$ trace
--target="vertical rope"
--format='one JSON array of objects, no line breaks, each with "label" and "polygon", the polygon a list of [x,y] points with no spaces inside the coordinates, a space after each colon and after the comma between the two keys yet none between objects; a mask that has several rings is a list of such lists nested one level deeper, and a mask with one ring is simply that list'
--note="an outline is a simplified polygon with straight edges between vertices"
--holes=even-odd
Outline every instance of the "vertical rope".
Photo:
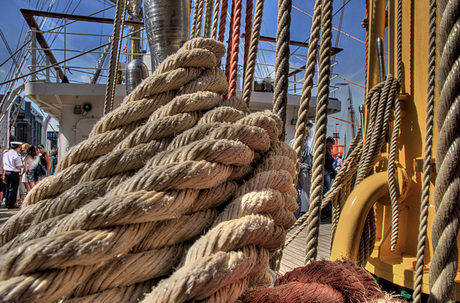
[{"label": "vertical rope", "polygon": [[221,1],[220,0],[216,0],[214,5],[213,20],[212,26],[211,37],[212,38],[217,40],[218,31],[217,33],[218,26],[219,16],[220,5]]},{"label": "vertical rope", "polygon": [[423,280],[423,273],[428,221],[428,213],[430,193],[430,173],[432,153],[434,116],[434,102],[436,55],[436,0],[430,0],[429,23],[429,56],[428,79],[428,90],[426,116],[425,153],[423,167],[423,178],[422,193],[420,209],[419,230],[417,248],[417,260],[415,268],[415,281],[413,297],[413,303],[420,303],[421,299]]},{"label": "vertical rope", "polygon": [[227,100],[236,94],[236,90],[238,66],[238,58],[240,35],[241,18],[242,4],[242,0],[236,0],[233,2],[232,13],[232,35],[231,39],[232,43],[232,47],[230,59],[230,65],[229,63],[230,69],[228,75],[229,86],[226,98]]},{"label": "vertical rope", "polygon": [[203,0],[195,0],[195,4],[193,8],[194,8],[193,16],[192,21],[192,27],[191,29],[190,38],[194,38],[196,35],[197,20],[198,16],[198,2]]},{"label": "vertical rope", "polygon": [[195,37],[201,36],[201,32],[203,23],[203,11],[204,1],[206,0],[200,0],[196,1],[198,2],[197,16]]},{"label": "vertical rope", "polygon": [[311,208],[312,208],[311,217],[309,218],[307,235],[306,256],[305,263],[309,263],[315,260],[317,255],[317,250],[319,231],[320,219],[319,217],[322,199],[324,178],[324,167],[326,147],[327,115],[327,108],[329,100],[330,67],[331,59],[330,57],[332,48],[332,17],[333,1],[322,1],[321,35],[320,54],[318,84],[318,92],[316,114],[315,141],[314,144],[314,160],[313,164],[312,185],[310,197],[312,197]]},{"label": "vertical rope", "polygon": [[281,118],[283,122],[283,127],[282,136],[284,141],[285,131],[286,113],[287,101],[289,65],[290,51],[290,28],[291,18],[292,0],[280,0],[278,4],[277,37],[275,66],[275,77],[274,84],[275,82],[273,105],[273,112]]},{"label": "vertical rope", "polygon": [[209,37],[210,37],[211,32],[211,28],[213,20],[213,0],[206,0],[205,15],[205,20],[204,31],[203,36],[208,38]]},{"label": "vertical rope", "polygon": [[244,39],[245,43],[244,48],[244,56],[243,77],[243,83],[246,76],[247,64],[252,36],[252,33],[251,35],[253,24],[252,26],[253,10],[253,0],[247,0],[246,8],[245,25],[245,35]]},{"label": "vertical rope", "polygon": [[235,13],[234,8],[235,10],[235,1],[237,1],[238,0],[233,0],[232,3],[232,7],[230,20],[229,29],[228,43],[226,60],[225,74],[228,82],[230,81],[230,74],[231,56],[233,49],[233,34],[235,18],[234,13]]},{"label": "vertical rope", "polygon": [[440,90],[437,118],[439,133],[436,154],[436,163],[437,175],[434,192],[434,201],[436,213],[433,223],[432,235],[433,251],[433,257],[431,261],[429,274],[430,294],[429,302],[445,302],[449,301],[456,302],[456,289],[454,281],[458,266],[458,259],[457,236],[460,225],[460,134],[460,93],[458,89],[460,85],[460,66],[459,47],[460,43],[459,22],[460,0],[454,0],[450,1],[440,0],[441,19],[439,27],[439,44],[440,58],[438,80],[438,86]]},{"label": "vertical rope", "polygon": [[[388,181],[392,214],[392,222],[391,231],[392,229],[390,244],[390,250],[395,252],[395,245],[396,247],[399,231],[399,209],[396,190],[395,161],[396,153],[397,137],[399,132],[400,120],[400,109],[399,100],[395,100],[395,122],[394,124],[389,153],[388,166]],[[398,0],[397,5],[397,70],[398,80],[402,82],[402,0]]]},{"label": "vertical rope", "polygon": [[313,87],[313,81],[315,74],[315,69],[318,51],[318,44],[320,36],[321,18],[321,0],[317,0],[315,3],[311,29],[310,32],[310,41],[308,50],[306,67],[302,89],[302,92],[298,114],[298,119],[296,127],[294,150],[296,151],[297,159],[296,167],[298,175],[300,167],[300,161],[302,156],[302,152],[307,122],[308,122],[308,112],[310,105],[311,95],[311,91]]},{"label": "vertical rope", "polygon": [[388,167],[388,181],[390,198],[391,202],[392,216],[392,231],[390,245],[390,250],[395,252],[395,247],[397,242],[399,230],[399,207],[398,205],[396,185],[395,162],[397,142],[399,131],[401,119],[400,102],[398,97],[394,101],[395,122],[394,123],[389,152]]},{"label": "vertical rope", "polygon": [[222,0],[222,4],[220,20],[219,31],[219,36],[218,41],[222,42],[223,44],[225,36],[226,19],[228,7],[228,0]]},{"label": "vertical rope", "polygon": [[371,0],[364,0],[365,4],[366,18],[368,21],[368,25],[366,29],[365,57],[365,77],[364,81],[365,85],[365,96],[366,96],[368,89],[367,85],[368,69],[368,55],[369,49],[368,51],[369,41],[369,1]]},{"label": "vertical rope", "polygon": [[118,51],[120,32],[121,29],[120,26],[125,9],[126,1],[124,0],[117,0],[116,6],[115,17],[115,21],[112,35],[111,48],[111,52],[110,56],[108,76],[106,90],[104,108],[104,114],[110,112],[113,106],[113,102],[115,87],[115,73],[117,66]]},{"label": "vertical rope", "polygon": [[253,26],[250,42],[250,46],[249,51],[245,73],[246,76],[244,77],[243,86],[242,98],[245,103],[249,105],[250,100],[252,91],[252,85],[254,77],[254,71],[256,63],[260,33],[262,21],[264,5],[264,0],[257,0],[256,4],[254,20],[254,28]]},{"label": "vertical rope", "polygon": [[[113,80],[112,96],[110,99],[110,104],[109,111],[112,111],[114,107],[114,101],[116,89],[116,79],[114,82]],[[118,67],[121,50],[121,43],[119,43],[116,55],[116,62],[115,67],[116,65],[115,72],[116,70],[115,75],[116,75],[118,71]],[[122,17],[121,28],[122,34],[123,32],[123,31],[126,15],[126,10],[127,2],[126,0],[123,9]]]}]

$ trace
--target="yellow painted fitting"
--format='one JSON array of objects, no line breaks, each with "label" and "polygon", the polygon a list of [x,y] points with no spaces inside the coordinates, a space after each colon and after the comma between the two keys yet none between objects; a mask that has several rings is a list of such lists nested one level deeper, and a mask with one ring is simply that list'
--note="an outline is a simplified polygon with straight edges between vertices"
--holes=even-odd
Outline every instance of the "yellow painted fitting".
[{"label": "yellow painted fitting", "polygon": [[388,196],[388,176],[387,172],[381,172],[370,176],[363,180],[350,194],[344,205],[340,216],[332,245],[331,256],[331,261],[345,258],[356,262],[358,254],[360,241],[367,215],[372,206],[381,198]]}]

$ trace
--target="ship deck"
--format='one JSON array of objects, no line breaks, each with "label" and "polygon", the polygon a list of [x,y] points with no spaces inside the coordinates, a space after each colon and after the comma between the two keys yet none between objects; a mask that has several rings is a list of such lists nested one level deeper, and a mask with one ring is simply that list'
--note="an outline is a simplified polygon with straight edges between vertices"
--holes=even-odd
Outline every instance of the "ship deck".
[{"label": "ship deck", "polygon": [[[305,253],[306,243],[307,229],[306,228],[300,232],[300,233],[283,251],[280,269],[280,274],[283,274],[292,270],[297,267],[304,266]],[[317,260],[330,259],[331,228],[332,226],[330,219],[326,219],[321,222],[320,226],[318,247]],[[299,227],[297,227],[289,232],[286,239],[289,239],[292,234],[296,232]]]}]

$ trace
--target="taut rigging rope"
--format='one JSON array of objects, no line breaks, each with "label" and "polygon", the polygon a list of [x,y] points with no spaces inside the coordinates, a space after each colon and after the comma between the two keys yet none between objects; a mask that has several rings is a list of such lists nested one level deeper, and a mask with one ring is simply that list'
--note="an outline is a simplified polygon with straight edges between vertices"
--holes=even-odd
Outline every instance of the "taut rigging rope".
[{"label": "taut rigging rope", "polygon": [[422,194],[420,208],[419,230],[417,248],[417,258],[413,298],[415,303],[420,303],[421,301],[423,278],[423,273],[428,223],[428,214],[430,194],[430,174],[432,155],[434,116],[435,98],[435,89],[436,45],[436,0],[430,0],[429,21],[429,56],[428,79],[428,92],[427,97],[426,120],[425,151],[423,166],[423,177]]},{"label": "taut rigging rope", "polygon": [[441,18],[439,28],[439,46],[440,58],[438,80],[438,86],[440,90],[440,95],[437,110],[437,123],[439,131],[436,154],[436,166],[437,174],[434,192],[434,199],[436,214],[433,222],[432,237],[433,253],[430,265],[429,279],[430,293],[429,302],[444,302],[448,301],[455,302],[456,298],[456,287],[454,282],[458,267],[458,258],[457,237],[460,226],[460,145],[460,98],[458,88],[460,84],[460,66],[459,48],[460,42],[459,29],[460,19],[458,13],[460,9],[460,0],[441,0],[440,5]]}]

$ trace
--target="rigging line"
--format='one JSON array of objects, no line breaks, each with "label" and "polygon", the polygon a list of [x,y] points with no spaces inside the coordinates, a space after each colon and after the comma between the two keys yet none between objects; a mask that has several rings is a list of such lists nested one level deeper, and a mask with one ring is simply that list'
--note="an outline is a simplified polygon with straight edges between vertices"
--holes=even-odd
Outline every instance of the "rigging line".
[{"label": "rigging line", "polygon": [[[100,13],[104,12],[115,7],[115,5],[113,5],[108,7],[93,13],[88,15],[89,16],[93,16]],[[61,26],[55,26],[57,27],[47,30],[50,31],[54,31],[59,29],[65,26],[63,25],[59,25]],[[72,20],[74,21],[69,21],[67,24],[67,26],[79,21],[80,20]]]},{"label": "rigging line", "polygon": [[8,61],[12,58],[28,44],[31,40],[29,40],[24,44],[20,47],[20,48],[16,50],[14,54],[13,54],[3,62],[0,64],[0,68],[1,67]]},{"label": "rigging line", "polygon": [[341,76],[335,73],[332,73],[332,75],[334,75],[340,78],[341,79],[353,84],[362,88],[365,89],[365,87],[364,86],[352,81]]},{"label": "rigging line", "polygon": [[[340,15],[338,29],[341,30],[342,24],[343,23],[344,9],[343,9],[345,6],[350,0],[346,3],[345,0],[343,0],[342,4],[343,3],[344,3],[339,11],[342,13]],[[338,31],[336,36],[335,47],[337,47],[339,42],[340,35],[340,31]],[[330,60],[335,61],[336,55],[335,53]],[[333,67],[335,66],[331,66],[331,72],[333,71]],[[338,12],[337,10],[336,14]]]},{"label": "rigging line", "polygon": [[[365,44],[365,42],[349,34],[337,29],[338,28],[332,27],[335,30],[340,32],[340,33],[345,35],[363,44]],[[297,10],[301,12],[302,13],[306,14],[307,16],[312,17],[311,15],[300,9],[293,5],[292,7]]]},{"label": "rigging line", "polygon": [[13,53],[8,43],[8,42],[5,37],[2,30],[0,28],[0,35],[6,47],[8,52],[11,55],[9,56],[13,56],[13,61],[16,66],[17,68],[18,66],[18,64],[16,60],[13,55]]},{"label": "rigging line", "polygon": [[348,0],[347,2],[342,5],[342,7],[337,10],[333,15],[333,17],[340,11],[344,9],[344,7],[352,0]]},{"label": "rigging line", "polygon": [[[108,42],[84,52],[79,54],[75,56],[59,62],[38,70],[34,72],[29,73],[16,78],[5,81],[1,83],[0,82],[0,86],[4,84],[10,83],[17,80],[30,76],[34,74],[50,68],[56,67],[65,62],[67,62],[80,57],[103,47],[111,43],[109,42]],[[130,34],[122,37],[119,39],[124,39],[131,35],[131,32]],[[134,32],[134,33],[142,30],[143,29],[139,29]]]},{"label": "rigging line", "polygon": [[[74,0],[69,1],[71,2],[67,2],[67,4],[64,10],[64,13],[69,13],[70,8]],[[68,20],[64,19],[60,19],[60,21],[59,21],[61,24],[64,23],[64,29],[66,25],[67,27],[68,25]],[[57,38],[57,35],[55,35],[53,40],[51,41],[50,45],[51,47],[56,40]],[[41,25],[40,28],[42,27]],[[51,33],[50,36],[52,35]]]}]

